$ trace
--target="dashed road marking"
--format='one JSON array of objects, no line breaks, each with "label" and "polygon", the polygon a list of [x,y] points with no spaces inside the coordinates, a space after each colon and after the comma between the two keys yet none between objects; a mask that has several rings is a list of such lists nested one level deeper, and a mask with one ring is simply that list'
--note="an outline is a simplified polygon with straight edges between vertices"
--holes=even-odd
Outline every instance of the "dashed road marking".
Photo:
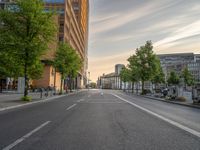
[{"label": "dashed road marking", "polygon": [[81,102],[85,100],[83,99],[79,99],[81,100],[77,100],[77,102]]},{"label": "dashed road marking", "polygon": [[69,110],[76,106],[78,104],[74,104],[72,105],[65,110]]},{"label": "dashed road marking", "polygon": [[16,140],[16,141],[2,149],[3,150],[9,150],[16,146],[17,145],[22,142],[36,132],[51,122],[52,121],[46,121],[46,122],[42,124],[33,130],[22,137]]}]

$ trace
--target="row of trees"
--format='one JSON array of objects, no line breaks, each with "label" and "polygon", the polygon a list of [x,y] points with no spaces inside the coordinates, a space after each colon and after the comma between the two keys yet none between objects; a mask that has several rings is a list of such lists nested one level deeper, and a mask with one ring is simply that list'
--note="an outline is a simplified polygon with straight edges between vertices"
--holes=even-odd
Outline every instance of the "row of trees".
[{"label": "row of trees", "polygon": [[[147,41],[145,45],[140,47],[136,49],[136,53],[128,58],[128,64],[126,67],[122,68],[122,70],[120,74],[121,80],[124,82],[132,82],[132,91],[134,88],[134,83],[137,82],[141,81],[142,85],[142,93],[140,94],[145,94],[145,92],[144,85],[145,81],[149,81],[156,85],[158,84],[165,83],[165,76],[162,69],[159,58],[156,55],[153,51],[153,46],[151,41]],[[191,74],[190,73],[186,67],[183,72],[181,77],[184,78],[185,84],[189,85],[193,84],[193,79]],[[180,80],[179,81],[179,77],[175,72],[171,72],[171,73],[168,79],[168,84],[178,84]]]},{"label": "row of trees", "polygon": [[[167,83],[170,85],[176,85],[180,84],[181,81],[183,83],[185,87],[187,86],[191,86],[195,84],[195,83],[194,79],[192,75],[189,71],[187,67],[186,68],[185,67],[180,75],[177,75],[174,71],[170,72],[169,78],[167,79]],[[180,80],[183,79],[183,81]]]},{"label": "row of trees", "polygon": [[[51,42],[58,42],[54,41],[57,34],[57,26],[54,20],[54,14],[49,12],[44,12],[44,4],[43,0],[16,0],[15,5],[10,5],[9,9],[0,9],[0,61],[0,78],[9,77],[17,78],[18,77],[24,76],[25,80],[25,84],[24,97],[28,96],[29,79],[36,79],[40,78],[43,72],[43,65],[41,62],[41,56],[48,52],[48,47]],[[81,66],[81,62],[79,57],[74,50],[68,44],[60,43],[57,51],[55,59],[52,63],[62,75],[62,79],[70,74],[73,78]]]}]

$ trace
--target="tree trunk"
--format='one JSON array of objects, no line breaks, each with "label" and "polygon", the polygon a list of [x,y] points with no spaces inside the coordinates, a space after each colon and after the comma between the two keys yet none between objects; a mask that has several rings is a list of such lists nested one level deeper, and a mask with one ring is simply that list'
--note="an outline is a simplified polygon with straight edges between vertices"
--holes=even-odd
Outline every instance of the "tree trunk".
[{"label": "tree trunk", "polygon": [[63,92],[63,72],[61,75],[61,83],[60,90],[60,94],[64,93]]},{"label": "tree trunk", "polygon": [[70,75],[70,92],[72,92],[72,77]]},{"label": "tree trunk", "polygon": [[[25,98],[28,94],[28,80],[27,71],[29,56],[28,49],[27,48],[23,49],[25,50],[25,57],[24,60],[25,60],[24,64],[25,62],[24,67],[24,73],[25,83],[24,96]],[[26,37],[29,37],[30,26],[30,22],[28,21],[27,20],[26,33]]]},{"label": "tree trunk", "polygon": [[55,68],[54,81],[54,90],[56,87],[56,68]]},{"label": "tree trunk", "polygon": [[126,90],[126,82],[124,82],[124,93]]},{"label": "tree trunk", "polygon": [[142,81],[142,95],[144,95],[144,81]]},{"label": "tree trunk", "polygon": [[3,81],[2,78],[0,83],[2,84],[0,84],[1,88],[0,89],[0,93],[2,93],[3,89]]},{"label": "tree trunk", "polygon": [[132,82],[132,93],[134,93],[134,82]]},{"label": "tree trunk", "polygon": [[[25,60],[24,71],[25,87],[24,90],[24,96],[25,98],[28,94],[28,83],[27,70],[27,60]],[[26,55],[27,57],[27,54]]]}]

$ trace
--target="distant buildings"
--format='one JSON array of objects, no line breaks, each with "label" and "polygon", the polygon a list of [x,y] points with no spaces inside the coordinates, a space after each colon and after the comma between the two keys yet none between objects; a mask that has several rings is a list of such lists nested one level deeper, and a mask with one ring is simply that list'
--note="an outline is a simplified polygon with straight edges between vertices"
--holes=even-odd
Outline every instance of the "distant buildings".
[{"label": "distant buildings", "polygon": [[165,77],[166,81],[171,71],[175,71],[178,75],[181,75],[182,70],[187,67],[189,71],[190,71],[194,78],[196,82],[200,82],[200,54],[188,53],[179,53],[175,54],[168,54],[156,55],[159,57],[163,71],[165,75]]},{"label": "distant buildings", "polygon": [[115,72],[104,75],[106,74],[104,74],[100,77],[99,77],[97,82],[97,86],[102,88],[105,89],[122,89],[122,82],[119,75],[120,75],[120,72],[123,67],[126,67],[122,64],[119,64],[115,65]]}]

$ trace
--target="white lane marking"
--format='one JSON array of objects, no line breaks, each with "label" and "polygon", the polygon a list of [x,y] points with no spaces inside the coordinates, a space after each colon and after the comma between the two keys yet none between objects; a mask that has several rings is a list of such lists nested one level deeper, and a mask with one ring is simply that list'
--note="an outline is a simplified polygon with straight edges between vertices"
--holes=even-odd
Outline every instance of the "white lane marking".
[{"label": "white lane marking", "polygon": [[69,110],[77,105],[78,104],[74,104],[72,105],[65,110]]},{"label": "white lane marking", "polygon": [[120,104],[124,102],[88,102],[88,103],[101,104]]},{"label": "white lane marking", "polygon": [[22,137],[16,140],[16,141],[2,149],[3,150],[9,150],[16,146],[17,145],[22,142],[36,132],[51,122],[52,121],[48,121],[42,124],[38,127],[33,130]]},{"label": "white lane marking", "polygon": [[83,99],[79,99],[81,100],[77,100],[77,102],[81,102],[85,100]]},{"label": "white lane marking", "polygon": [[200,138],[200,132],[197,131],[183,125],[179,123],[164,117],[145,108],[138,105],[123,98],[115,94],[111,94],[114,96],[125,102],[126,102],[134,106],[135,107],[140,109],[152,115],[157,117],[158,118],[167,122],[177,127],[182,129],[183,130],[188,132]]}]

